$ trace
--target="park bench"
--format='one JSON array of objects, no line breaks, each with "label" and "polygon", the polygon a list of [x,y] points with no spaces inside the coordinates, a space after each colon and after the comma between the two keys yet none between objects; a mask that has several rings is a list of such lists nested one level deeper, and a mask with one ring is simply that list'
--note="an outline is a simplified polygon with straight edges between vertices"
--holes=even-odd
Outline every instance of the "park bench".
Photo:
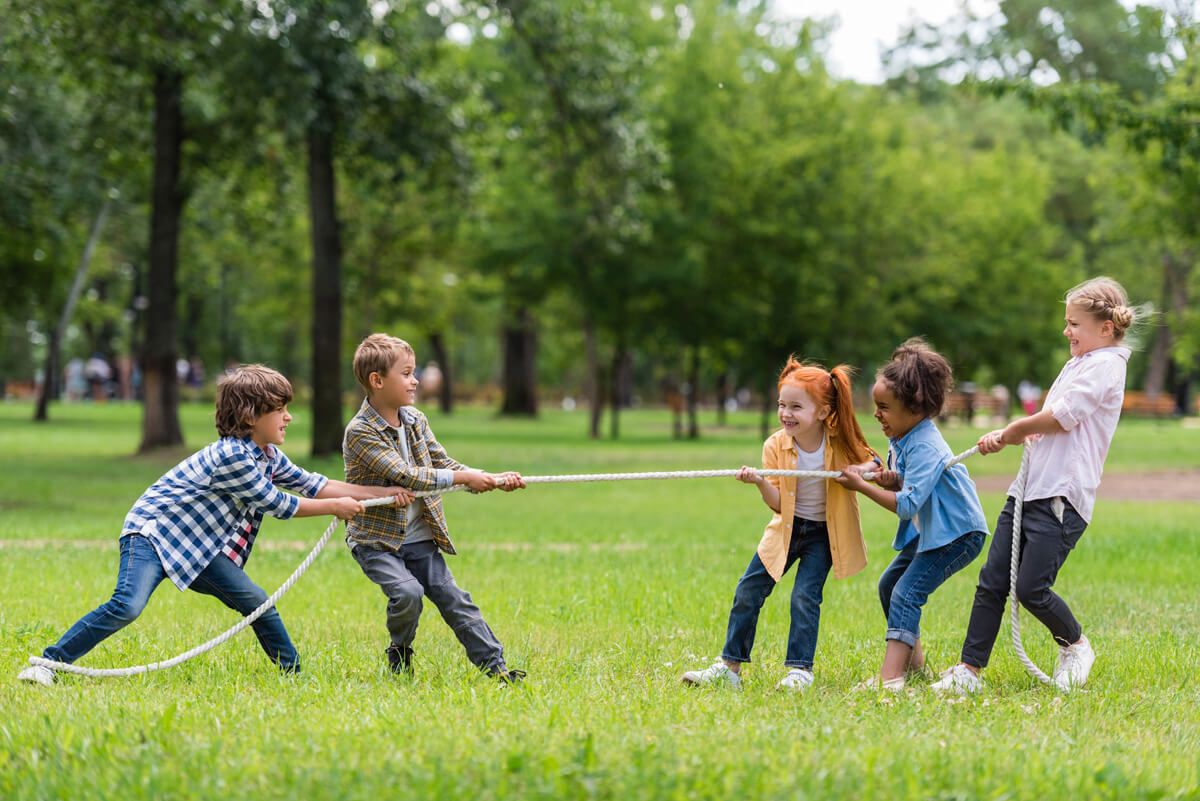
[{"label": "park bench", "polygon": [[1171,393],[1159,393],[1151,395],[1141,391],[1126,391],[1124,397],[1122,408],[1122,413],[1136,416],[1151,416],[1156,417],[1171,416],[1176,413],[1176,399]]}]

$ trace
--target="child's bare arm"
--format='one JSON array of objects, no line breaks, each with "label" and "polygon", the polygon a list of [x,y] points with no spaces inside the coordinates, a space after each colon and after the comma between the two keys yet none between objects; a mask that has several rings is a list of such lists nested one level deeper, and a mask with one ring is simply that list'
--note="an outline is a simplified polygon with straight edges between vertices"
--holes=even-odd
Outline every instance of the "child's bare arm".
[{"label": "child's bare arm", "polygon": [[512,491],[518,489],[525,488],[525,482],[518,472],[512,471],[501,473],[491,473],[472,469],[454,470],[454,485],[464,484],[473,492],[484,492],[499,488],[505,491]]},{"label": "child's bare arm", "polygon": [[416,498],[411,491],[403,487],[397,486],[372,486],[352,484],[340,480],[329,479],[324,487],[314,497],[320,499],[339,497],[347,497],[359,500],[364,500],[395,496],[399,505],[407,506]]},{"label": "child's bare arm", "polygon": [[897,511],[896,492],[870,484],[862,476],[863,471],[859,465],[850,465],[843,469],[841,476],[833,479],[838,483],[847,488],[858,492],[870,498],[882,507],[894,513]]},{"label": "child's bare arm", "polygon": [[343,520],[347,520],[362,512],[364,508],[359,500],[348,497],[334,497],[330,498],[300,498],[299,508],[293,517],[305,517],[334,515]]},{"label": "child's bare arm", "polygon": [[1008,445],[1018,445],[1023,443],[1027,437],[1039,434],[1052,434],[1061,433],[1065,430],[1049,409],[1045,409],[1033,415],[1013,421],[1004,428],[996,430],[982,436],[977,443],[981,454],[988,454],[998,452]]},{"label": "child's bare arm", "polygon": [[754,484],[759,490],[764,503],[774,512],[779,513],[781,505],[779,489],[766,478],[760,475],[755,468],[743,465],[735,479],[744,483]]}]

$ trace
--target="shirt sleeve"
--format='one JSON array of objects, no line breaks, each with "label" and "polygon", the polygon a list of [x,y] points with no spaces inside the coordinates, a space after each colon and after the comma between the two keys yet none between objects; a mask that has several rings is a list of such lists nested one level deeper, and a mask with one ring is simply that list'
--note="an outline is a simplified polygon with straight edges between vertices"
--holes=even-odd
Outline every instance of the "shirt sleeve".
[{"label": "shirt sleeve", "polygon": [[[779,464],[778,448],[774,446],[773,438],[764,441],[762,452],[762,463],[763,469],[782,469]],[[782,485],[783,477],[779,476],[768,476],[766,480],[777,489],[782,491]]]},{"label": "shirt sleeve", "polygon": [[211,490],[230,496],[242,503],[279,519],[290,519],[299,510],[300,499],[281,490],[260,470],[257,463],[247,452],[235,449],[222,452],[220,461],[215,467],[209,486]]},{"label": "shirt sleeve", "polygon": [[274,470],[273,479],[274,485],[295,491],[308,498],[315,497],[325,486],[328,482],[328,478],[321,474],[310,472],[291,462],[282,451],[275,449],[279,459]]},{"label": "shirt sleeve", "polygon": [[470,469],[465,465],[451,458],[436,439],[425,418],[421,416],[420,421],[421,428],[420,432],[425,441],[431,461],[434,467],[439,469],[443,481],[448,474],[449,482],[444,485],[439,484],[438,489],[448,488],[453,482],[453,470]]},{"label": "shirt sleeve", "polygon": [[1051,403],[1049,408],[1056,421],[1066,430],[1071,430],[1084,420],[1095,413],[1113,387],[1118,377],[1107,360],[1100,358],[1095,358],[1086,361],[1069,381],[1062,394]]},{"label": "shirt sleeve", "polygon": [[905,470],[902,476],[903,488],[896,494],[897,516],[902,520],[911,520],[933,493],[934,488],[943,471],[944,460],[936,448],[924,443],[919,443],[909,452],[905,461]]},{"label": "shirt sleeve", "polygon": [[[379,429],[366,425],[353,425],[347,431],[343,443],[344,458],[348,464],[353,461],[363,468],[370,478],[359,483],[370,483],[380,486],[398,485],[417,492],[445,489],[449,484],[443,484],[444,479],[440,479],[438,470],[404,461],[390,440]],[[450,483],[454,478],[450,472]]]}]

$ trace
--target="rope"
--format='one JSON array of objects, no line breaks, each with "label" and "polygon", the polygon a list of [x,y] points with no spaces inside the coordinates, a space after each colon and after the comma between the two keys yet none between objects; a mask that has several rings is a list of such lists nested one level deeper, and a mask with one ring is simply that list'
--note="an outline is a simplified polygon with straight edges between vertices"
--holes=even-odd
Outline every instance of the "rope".
[{"label": "rope", "polygon": [[[32,656],[28,663],[58,671],[93,677],[124,677],[170,668],[209,651],[226,642],[255,621],[278,601],[308,569],[326,546],[340,521],[335,518],[303,561],[281,586],[257,608],[223,633],[205,643],[168,660],[133,667],[106,669],[94,669]],[[1013,644],[1022,663],[1032,675],[1047,683],[1051,681],[1025,654],[1020,637],[1015,586],[1019,557],[1019,537],[1022,503],[1029,451],[1026,447],[1016,482],[1013,528],[1013,544],[1010,577]],[[599,481],[681,479],[736,476],[740,470],[725,469],[719,470],[675,471],[551,475],[522,477],[526,484],[595,482]],[[841,476],[841,471],[812,471],[759,469],[757,474],[765,476],[819,478],[835,478]],[[945,468],[961,463],[979,452],[976,446],[950,458]],[[452,488],[414,493],[418,497],[430,497],[464,489],[462,484]],[[364,508],[394,503],[390,497],[362,501]],[[873,479],[876,473],[865,473],[864,478]]]},{"label": "rope", "polygon": [[[340,522],[339,518],[334,518],[312,550],[282,585],[257,608],[223,633],[205,643],[168,660],[132,667],[108,669],[94,669],[32,656],[28,659],[31,665],[45,667],[53,670],[92,677],[125,677],[173,667],[213,649],[227,641],[255,621],[276,603],[296,582],[307,570],[324,548]],[[362,501],[363,506],[368,507],[393,504],[393,498],[387,497]]]},{"label": "rope", "polygon": [[[569,483],[634,480],[686,479],[718,477],[733,477],[739,474],[739,469],[721,469],[713,470],[640,472],[636,473],[603,473],[526,476],[522,477],[526,484]],[[771,477],[836,478],[842,475],[842,471],[762,469],[757,469],[758,475]],[[450,488],[416,492],[415,496],[419,498],[441,495],[466,489],[465,485],[457,485]],[[978,446],[974,446],[962,453],[954,456],[945,463],[945,469],[957,464],[978,453]],[[874,479],[877,473],[867,472],[862,475],[867,480]]]},{"label": "rope", "polygon": [[1036,666],[1026,653],[1022,643],[1019,620],[1019,604],[1017,596],[1017,583],[1020,554],[1020,541],[1024,494],[1032,445],[1024,445],[1020,468],[1013,485],[1013,495],[1014,503],[1012,523],[1012,543],[1010,563],[1010,624],[1013,647],[1018,658],[1029,674],[1043,683],[1051,684],[1053,680]]}]

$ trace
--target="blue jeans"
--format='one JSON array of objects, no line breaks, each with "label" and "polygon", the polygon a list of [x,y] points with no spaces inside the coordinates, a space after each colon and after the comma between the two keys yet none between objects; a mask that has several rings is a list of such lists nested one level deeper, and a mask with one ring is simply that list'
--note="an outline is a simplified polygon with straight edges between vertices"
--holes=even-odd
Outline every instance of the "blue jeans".
[{"label": "blue jeans", "polygon": [[[797,568],[791,596],[790,621],[785,666],[812,670],[818,634],[823,587],[833,563],[826,524],[795,517],[784,574],[795,563]],[[727,637],[722,656],[726,662],[749,663],[760,610],[776,584],[756,553],[737,585],[727,627]]]},{"label": "blue jeans", "polygon": [[[158,585],[167,577],[152,542],[142,535],[125,535],[120,540],[120,558],[116,587],[110,600],[76,622],[54,645],[47,647],[43,653],[44,658],[67,663],[75,662],[106,638],[132,622],[141,614]],[[218,598],[228,607],[244,616],[254,611],[269,595],[252,582],[243,570],[223,555],[219,554],[192,583],[189,589]],[[251,625],[267,655],[285,671],[298,670],[298,657],[276,609],[272,607]]]},{"label": "blue jeans", "polygon": [[922,609],[930,594],[954,574],[968,565],[980,552],[987,536],[983,531],[975,531],[963,535],[944,546],[927,552],[917,552],[918,541],[914,540],[899,552],[879,580],[879,595],[888,626],[886,640],[898,640],[914,648],[920,635],[920,621]]}]

